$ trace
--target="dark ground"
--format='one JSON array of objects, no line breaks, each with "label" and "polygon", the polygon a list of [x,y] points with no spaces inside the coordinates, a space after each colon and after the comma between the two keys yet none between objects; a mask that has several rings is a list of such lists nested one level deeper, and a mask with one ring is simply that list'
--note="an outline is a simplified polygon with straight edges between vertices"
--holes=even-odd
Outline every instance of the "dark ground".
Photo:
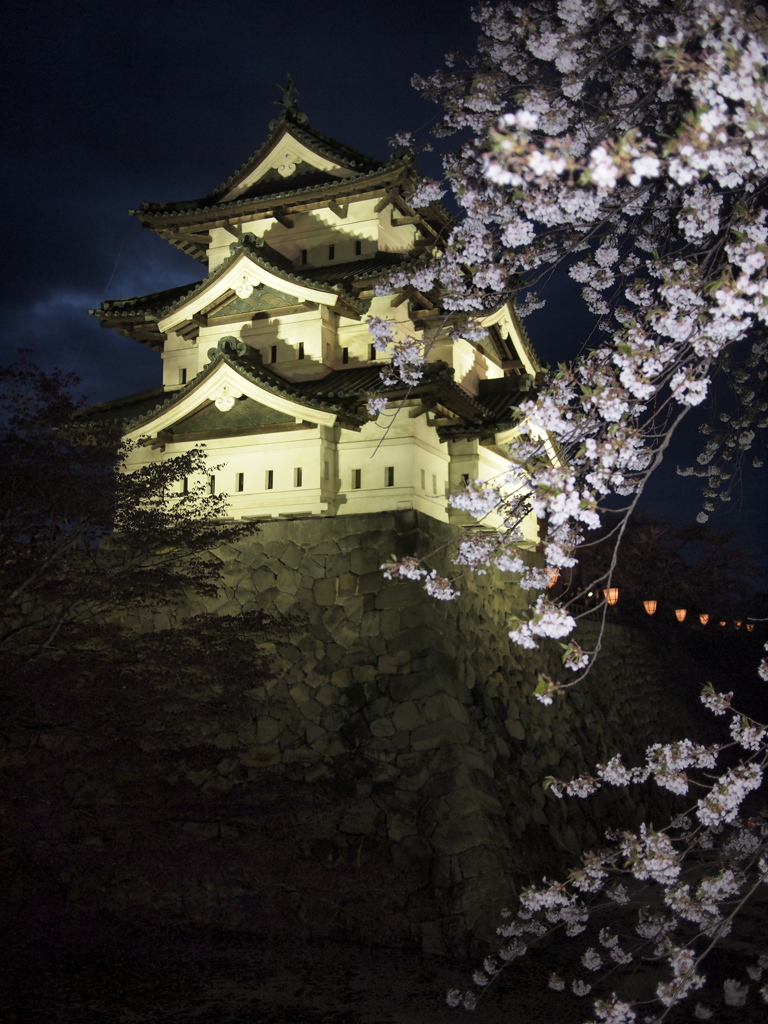
[{"label": "dark ground", "polygon": [[[203,930],[136,930],[134,934],[98,918],[69,919],[54,913],[46,920],[6,923],[1,964],[0,1020],[28,1024],[280,1024],[459,1024],[463,1019],[478,1024],[579,1024],[590,1015],[590,1001],[548,991],[545,981],[554,968],[565,972],[566,944],[561,943],[517,961],[491,988],[474,1015],[446,1007],[446,989],[468,987],[472,966],[411,951],[328,942],[300,943],[274,942],[245,934]],[[766,950],[768,895],[746,915],[741,930],[709,965],[708,972],[719,990],[725,977],[744,978],[744,966]],[[745,1009],[715,1007],[714,1024],[766,1024],[768,1010],[752,987]],[[669,1022],[692,1022],[695,1000],[670,1015]]]}]

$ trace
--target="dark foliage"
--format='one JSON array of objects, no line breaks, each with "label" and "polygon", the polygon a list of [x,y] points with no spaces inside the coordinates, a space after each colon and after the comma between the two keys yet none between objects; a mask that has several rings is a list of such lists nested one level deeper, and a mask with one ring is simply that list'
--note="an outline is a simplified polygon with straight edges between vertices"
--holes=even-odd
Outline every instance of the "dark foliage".
[{"label": "dark foliage", "polygon": [[[88,632],[138,606],[165,604],[186,590],[214,596],[217,591],[217,562],[211,550],[254,531],[251,524],[226,522],[226,496],[206,494],[202,485],[183,491],[182,482],[210,472],[202,448],[125,473],[130,448],[121,440],[119,423],[82,415],[83,402],[72,395],[78,379],[58,371],[48,375],[24,359],[0,370],[0,454],[4,470],[4,485],[0,494],[0,541],[4,555],[0,569],[0,645],[28,658],[48,649],[61,647],[63,626],[81,625]],[[74,629],[66,632],[71,644],[83,639]]]}]

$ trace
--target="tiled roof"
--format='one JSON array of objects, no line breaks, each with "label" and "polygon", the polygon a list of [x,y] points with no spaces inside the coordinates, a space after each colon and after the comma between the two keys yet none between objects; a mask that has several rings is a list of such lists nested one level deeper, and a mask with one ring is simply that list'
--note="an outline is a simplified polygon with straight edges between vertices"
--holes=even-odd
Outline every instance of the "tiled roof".
[{"label": "tiled roof", "polygon": [[301,383],[295,384],[284,379],[260,363],[258,353],[233,339],[226,338],[219,341],[218,351],[214,350],[213,359],[195,377],[184,386],[170,393],[152,407],[143,410],[124,423],[126,431],[134,429],[180,401],[212,373],[222,360],[234,368],[244,377],[269,392],[318,410],[341,414],[347,420],[360,425],[365,421],[366,417],[357,414],[353,408],[328,400],[322,395],[306,393]]},{"label": "tiled roof", "polygon": [[527,395],[514,387],[505,388],[501,383],[489,394],[478,400],[463,390],[453,379],[453,370],[440,360],[426,365],[422,380],[414,388],[399,384],[388,389],[381,380],[382,364],[377,364],[333,370],[321,378],[291,383],[260,362],[259,353],[233,338],[222,338],[215,349],[208,350],[212,360],[187,384],[170,392],[160,388],[93,406],[83,411],[82,415],[121,421],[125,430],[134,430],[179,402],[196,388],[224,360],[244,377],[267,391],[311,408],[336,413],[351,427],[363,425],[369,419],[362,405],[369,396],[385,394],[398,401],[408,397],[436,402],[451,410],[464,421],[439,427],[438,431],[444,438],[477,436],[478,431],[502,429],[511,424],[513,407]]},{"label": "tiled roof", "polygon": [[[246,252],[256,263],[290,283],[338,292],[357,312],[364,313],[369,303],[359,300],[347,284],[358,277],[371,276],[377,269],[379,273],[404,261],[402,256],[391,262],[386,259],[378,263],[378,257],[350,264],[339,264],[332,267],[297,272],[292,262],[259,238],[247,233],[230,246],[230,255],[207,277],[199,281],[143,296],[103,301],[100,310],[89,310],[90,314],[107,318],[112,316],[160,319],[179,308],[224,274],[242,251]],[[367,264],[366,270],[362,271],[362,264]],[[318,274],[316,270],[331,272]]]},{"label": "tiled roof", "polygon": [[[133,216],[173,217],[192,213],[219,212],[269,200],[271,206],[285,205],[286,201],[301,198],[310,198],[313,193],[322,193],[328,191],[331,186],[334,191],[342,191],[351,185],[374,184],[377,176],[381,178],[383,168],[377,168],[368,172],[344,178],[335,177],[331,180],[259,194],[252,194],[250,190],[237,198],[225,201],[221,200],[219,193],[197,199],[176,201],[162,203],[142,202],[137,210],[128,210]],[[386,177],[392,177],[398,170],[397,165],[392,165],[392,174]]]},{"label": "tiled roof", "polygon": [[302,275],[306,281],[329,285],[334,283],[362,281],[382,275],[398,268],[406,269],[426,256],[423,252],[415,250],[403,254],[380,251],[368,258],[338,264],[334,263],[318,267],[302,269]]},{"label": "tiled roof", "polygon": [[191,294],[202,282],[198,281],[141,296],[120,299],[104,300],[99,310],[89,309],[89,314],[99,316],[103,314],[136,317],[150,315],[156,320],[164,310],[170,309],[180,300]]},{"label": "tiled roof", "polygon": [[352,168],[359,173],[382,169],[387,163],[370,157],[343,144],[312,127],[304,120],[302,124],[299,119],[291,117],[286,111],[269,126],[273,129],[267,139],[252,156],[215,191],[214,195],[225,194],[239,180],[246,176],[250,169],[256,166],[271,149],[275,141],[284,130],[288,129],[292,135],[310,149],[331,160]]}]

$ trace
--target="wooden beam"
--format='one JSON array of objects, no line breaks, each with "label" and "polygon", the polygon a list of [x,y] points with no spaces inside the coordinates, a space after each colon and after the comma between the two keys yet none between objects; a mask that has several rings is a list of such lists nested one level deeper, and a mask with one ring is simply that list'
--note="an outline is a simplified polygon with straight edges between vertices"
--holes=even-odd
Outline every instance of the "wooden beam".
[{"label": "wooden beam", "polygon": [[348,204],[343,207],[334,199],[331,199],[328,204],[329,209],[340,219],[346,219],[348,212]]},{"label": "wooden beam", "polygon": [[205,247],[211,243],[211,237],[208,232],[192,233],[177,232],[176,237],[179,241]]},{"label": "wooden beam", "polygon": [[199,324],[192,321],[188,321],[179,327],[178,327],[175,332],[188,341],[195,338],[199,335]]},{"label": "wooden beam", "polygon": [[412,288],[411,293],[427,310],[436,310],[436,305],[418,290]]},{"label": "wooden beam", "polygon": [[412,409],[409,413],[409,419],[415,419],[434,411],[434,405],[425,403],[420,407]]},{"label": "wooden beam", "polygon": [[400,194],[400,190],[398,187],[397,189],[389,190],[376,205],[374,208],[374,213],[379,213],[389,205],[393,204]]},{"label": "wooden beam", "polygon": [[292,229],[294,225],[293,221],[285,212],[284,208],[274,208],[272,211],[272,216],[284,227],[288,229]]}]

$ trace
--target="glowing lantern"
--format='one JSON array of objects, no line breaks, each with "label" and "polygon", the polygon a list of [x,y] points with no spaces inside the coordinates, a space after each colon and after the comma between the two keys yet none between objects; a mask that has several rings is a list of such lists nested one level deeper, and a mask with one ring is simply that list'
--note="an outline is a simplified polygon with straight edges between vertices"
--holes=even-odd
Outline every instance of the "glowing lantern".
[{"label": "glowing lantern", "polygon": [[720,621],[719,624],[721,627],[725,627],[727,625],[726,621]]},{"label": "glowing lantern", "polygon": [[603,592],[605,599],[609,605],[613,606],[618,602],[619,594],[619,588],[612,588],[604,589]]},{"label": "glowing lantern", "polygon": [[702,625],[706,625],[708,622],[710,617],[708,613],[702,613],[698,616]]},{"label": "glowing lantern", "polygon": [[737,620],[733,622],[736,629],[740,629],[742,625],[742,621],[741,620]]},{"label": "glowing lantern", "polygon": [[652,615],[656,613],[657,607],[657,600],[647,600],[642,603],[647,614]]},{"label": "glowing lantern", "polygon": [[682,622],[686,619],[687,609],[675,609],[675,615],[678,622]]},{"label": "glowing lantern", "polygon": [[754,623],[747,623],[746,626],[747,631],[751,631],[750,632],[754,630]]}]

